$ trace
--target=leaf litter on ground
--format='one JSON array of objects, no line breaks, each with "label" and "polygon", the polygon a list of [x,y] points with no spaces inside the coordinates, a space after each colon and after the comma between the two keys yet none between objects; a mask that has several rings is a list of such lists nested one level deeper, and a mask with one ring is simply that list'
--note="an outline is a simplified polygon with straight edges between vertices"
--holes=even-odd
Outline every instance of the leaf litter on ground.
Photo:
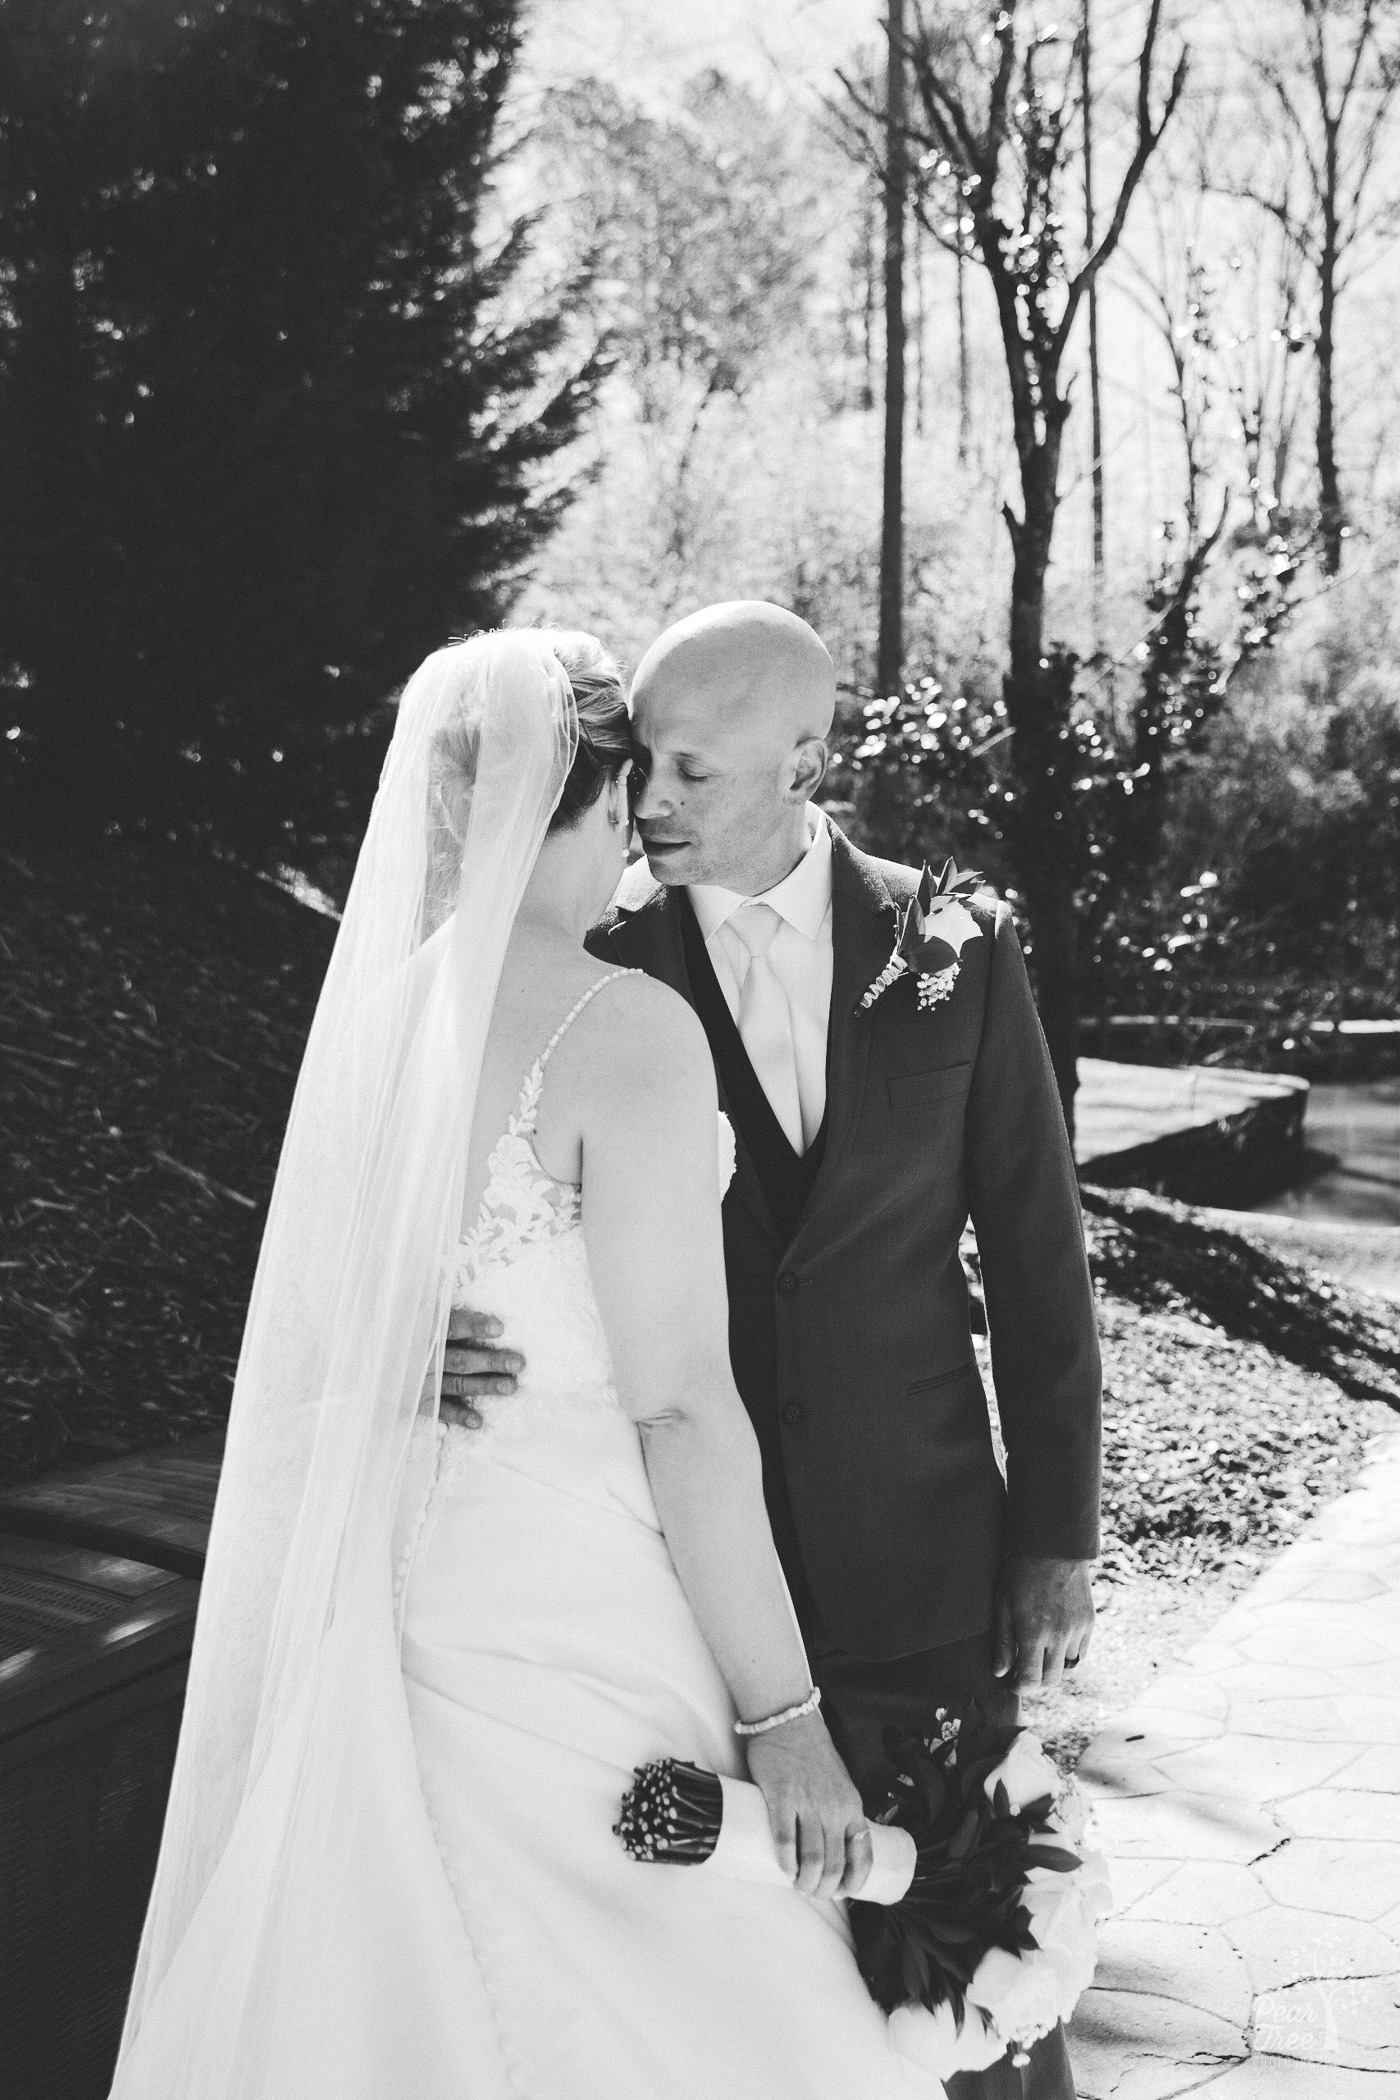
[{"label": "leaf litter on ground", "polygon": [[254,1266],[297,1068],[335,927],[239,865],[155,840],[94,840],[76,855],[69,840],[27,839],[0,857],[0,1143],[6,1168],[0,1203],[0,1482],[8,1483],[210,1429],[226,1418]]}]

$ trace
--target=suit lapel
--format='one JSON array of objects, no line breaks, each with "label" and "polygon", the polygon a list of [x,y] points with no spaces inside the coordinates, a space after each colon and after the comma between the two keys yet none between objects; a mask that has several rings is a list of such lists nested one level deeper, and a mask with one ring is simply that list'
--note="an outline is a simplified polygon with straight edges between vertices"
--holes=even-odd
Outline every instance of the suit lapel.
[{"label": "suit lapel", "polygon": [[[669,984],[694,1008],[694,997],[685,958],[679,893],[652,882],[648,888],[633,868],[619,897],[612,946],[622,963],[646,969],[649,974]],[[776,1242],[779,1236],[758,1175],[746,1145],[736,1126],[736,1161],[733,1192],[746,1205],[763,1231]],[[720,1105],[733,1126],[734,1122],[724,1088],[717,1074]]]},{"label": "suit lapel", "polygon": [[859,999],[889,959],[897,934],[891,896],[874,863],[854,849],[842,833],[832,824],[833,972],[827,1051],[827,1144],[820,1169],[793,1243],[803,1240],[841,1163],[857,1125],[864,1096],[870,1044],[871,1013],[856,1014]]}]

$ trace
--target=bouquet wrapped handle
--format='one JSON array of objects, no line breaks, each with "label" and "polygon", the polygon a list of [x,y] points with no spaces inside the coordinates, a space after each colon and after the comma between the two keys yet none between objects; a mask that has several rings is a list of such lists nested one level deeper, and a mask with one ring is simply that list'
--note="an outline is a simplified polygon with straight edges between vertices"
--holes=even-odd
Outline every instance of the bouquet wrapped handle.
[{"label": "bouquet wrapped handle", "polygon": [[[722,1798],[722,1820],[714,1849],[700,1865],[701,1871],[791,1888],[793,1879],[781,1866],[775,1847],[767,1803],[759,1787],[749,1782],[718,1775]],[[913,1836],[905,1829],[872,1824],[868,1829],[874,1857],[869,1876],[859,1892],[858,1900],[883,1905],[897,1904],[909,1891],[917,1864],[917,1848]]]},{"label": "bouquet wrapped handle", "polygon": [[[700,1871],[773,1887],[792,1888],[793,1878],[780,1863],[765,1798],[757,1785],[665,1758],[636,1770],[634,1785],[625,1796],[615,1831],[628,1851],[638,1859],[690,1866]],[[869,1825],[873,1856],[871,1871],[859,1893],[859,1900],[888,1906],[899,1903],[910,1890],[917,1864],[917,1844],[912,1834],[903,1828]]]}]

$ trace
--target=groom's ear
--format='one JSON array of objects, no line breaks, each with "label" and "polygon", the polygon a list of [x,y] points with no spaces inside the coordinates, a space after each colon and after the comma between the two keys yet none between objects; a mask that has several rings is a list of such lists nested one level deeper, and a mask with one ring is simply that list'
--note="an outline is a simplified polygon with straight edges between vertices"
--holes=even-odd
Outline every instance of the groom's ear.
[{"label": "groom's ear", "polygon": [[803,739],[794,752],[790,789],[793,800],[811,801],[822,783],[827,769],[829,756],[827,745],[821,738]]}]

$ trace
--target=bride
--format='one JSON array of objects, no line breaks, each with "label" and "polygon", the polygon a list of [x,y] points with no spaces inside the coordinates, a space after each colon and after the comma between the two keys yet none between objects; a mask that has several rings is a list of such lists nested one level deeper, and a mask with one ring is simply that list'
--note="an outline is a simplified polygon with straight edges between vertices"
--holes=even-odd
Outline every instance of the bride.
[{"label": "bride", "polygon": [[[899,2055],[858,1974],[838,1894],[856,1894],[870,1865],[859,1799],[825,1732],[767,1525],[755,1439],[730,1375],[720,1221],[720,1126],[709,1048],[683,1000],[634,972],[601,973],[581,943],[620,880],[630,831],[628,719],[617,673],[590,636],[524,633],[482,636],[431,656],[407,687],[296,1089],[245,1330],[166,1827],[112,2093],[122,2100],[662,2100],[932,2100],[942,2088]],[[794,1887],[766,1888],[630,1859],[610,1829],[634,1766],[667,1755],[755,1780]],[[465,1299],[519,1336],[529,1365],[515,1397],[452,1427],[436,1417],[448,1316]]]}]

